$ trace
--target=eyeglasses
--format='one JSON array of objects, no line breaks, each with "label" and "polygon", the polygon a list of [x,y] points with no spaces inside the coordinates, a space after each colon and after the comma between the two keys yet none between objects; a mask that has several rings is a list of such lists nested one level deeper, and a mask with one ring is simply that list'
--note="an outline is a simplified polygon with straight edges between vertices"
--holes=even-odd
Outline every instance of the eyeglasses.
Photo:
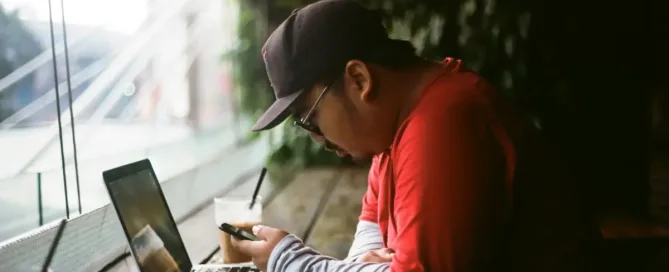
[{"label": "eyeglasses", "polygon": [[324,136],[320,129],[317,125],[311,124],[310,120],[313,113],[315,109],[321,100],[323,96],[328,90],[330,86],[328,85],[322,90],[317,99],[313,105],[304,117],[299,119],[294,122],[294,126],[295,125],[307,131],[315,134],[320,136]]}]

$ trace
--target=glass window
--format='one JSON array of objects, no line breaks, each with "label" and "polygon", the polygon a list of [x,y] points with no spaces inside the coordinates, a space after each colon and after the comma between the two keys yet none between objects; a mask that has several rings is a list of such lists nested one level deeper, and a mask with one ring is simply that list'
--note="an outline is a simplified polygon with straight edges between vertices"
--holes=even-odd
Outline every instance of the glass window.
[{"label": "glass window", "polygon": [[63,32],[56,24],[53,30],[50,25],[48,6],[45,1],[0,0],[0,74],[0,149],[3,153],[0,157],[0,202],[4,208],[0,209],[0,241],[39,226],[44,223],[67,215],[66,207],[73,211],[76,206],[76,199],[65,200],[66,185],[62,169],[63,159],[67,160],[72,153],[71,127],[69,121],[58,123],[59,115],[65,116],[69,106],[67,87],[67,73],[64,55]]},{"label": "glass window", "polygon": [[[251,152],[241,151],[237,145],[239,130],[250,126],[240,126],[233,120],[236,116],[230,63],[222,61],[222,54],[236,45],[236,0],[53,0],[50,10],[48,0],[0,0],[0,151],[0,241],[16,241],[17,235],[28,233],[59,218],[82,216],[72,222],[72,229],[88,229],[87,235],[65,235],[63,239],[75,239],[62,249],[106,241],[118,241],[119,228],[109,207],[109,198],[102,180],[101,171],[149,157],[152,162],[175,218],[181,219],[233,182],[235,177],[248,173],[253,161],[262,162],[266,148],[253,148]],[[97,260],[106,256],[82,256],[93,252],[79,246],[70,254],[73,260]],[[224,179],[215,170],[221,158],[229,158]],[[100,239],[100,241],[78,241],[81,239]],[[248,155],[250,159],[230,159]],[[99,234],[90,231],[100,228]]]}]

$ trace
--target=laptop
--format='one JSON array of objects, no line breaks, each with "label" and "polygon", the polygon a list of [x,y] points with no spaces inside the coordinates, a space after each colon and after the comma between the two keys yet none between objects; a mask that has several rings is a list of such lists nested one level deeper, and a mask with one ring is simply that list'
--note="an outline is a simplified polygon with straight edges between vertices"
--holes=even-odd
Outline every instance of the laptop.
[{"label": "laptop", "polygon": [[103,179],[126,236],[132,254],[142,272],[162,271],[175,272],[215,272],[260,271],[251,263],[226,265],[222,264],[193,265],[190,259],[178,230],[177,225],[172,216],[157,178],[149,160],[146,159],[108,170],[103,172]]}]

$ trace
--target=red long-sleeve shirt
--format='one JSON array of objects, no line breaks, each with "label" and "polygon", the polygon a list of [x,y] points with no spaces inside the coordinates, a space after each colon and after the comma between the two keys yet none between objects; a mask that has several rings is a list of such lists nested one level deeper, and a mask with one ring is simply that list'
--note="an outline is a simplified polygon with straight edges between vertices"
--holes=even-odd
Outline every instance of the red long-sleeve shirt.
[{"label": "red long-sleeve shirt", "polygon": [[401,125],[389,150],[375,157],[369,175],[369,187],[363,199],[363,207],[360,219],[378,223],[386,246],[395,250],[391,265],[392,271],[583,271],[582,227],[577,195],[572,189],[564,169],[554,155],[541,143],[533,126],[504,102],[487,82],[472,72],[459,71],[460,62],[448,58],[444,63],[443,73],[425,89],[415,107]]}]

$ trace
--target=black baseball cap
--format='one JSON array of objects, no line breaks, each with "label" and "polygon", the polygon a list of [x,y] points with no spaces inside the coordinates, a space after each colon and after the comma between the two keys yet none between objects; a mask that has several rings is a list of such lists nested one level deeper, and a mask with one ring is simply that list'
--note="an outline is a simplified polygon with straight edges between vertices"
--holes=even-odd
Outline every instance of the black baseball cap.
[{"label": "black baseball cap", "polygon": [[389,39],[385,28],[382,23],[381,12],[370,10],[351,0],[323,0],[294,11],[268,38],[262,49],[267,73],[277,99],[252,128],[254,132],[273,128],[285,120],[290,114],[290,108],[306,90],[329,75],[341,71],[349,60],[355,59],[371,61],[392,57],[397,51],[410,49],[413,54],[413,48],[409,42]]}]

